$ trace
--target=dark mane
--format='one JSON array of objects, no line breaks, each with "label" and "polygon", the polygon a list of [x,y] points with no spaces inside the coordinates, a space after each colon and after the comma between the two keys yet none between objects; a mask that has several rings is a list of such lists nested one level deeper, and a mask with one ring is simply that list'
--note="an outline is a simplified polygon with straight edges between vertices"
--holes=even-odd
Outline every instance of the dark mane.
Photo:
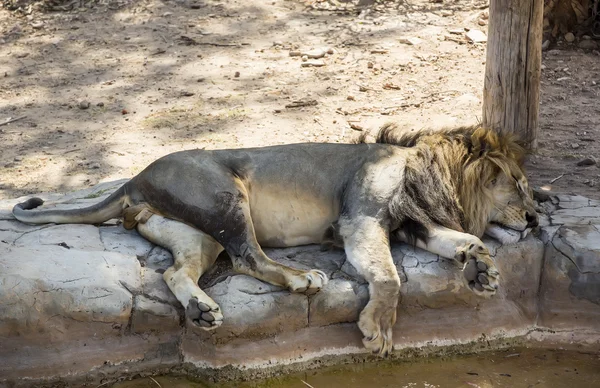
[{"label": "dark mane", "polygon": [[387,123],[380,129],[378,134],[376,137],[376,143],[397,145],[404,147],[414,147],[420,139],[436,134],[449,141],[469,142],[473,133],[478,127],[476,126],[466,126],[449,129],[438,130],[438,131],[429,129],[425,130],[407,132],[401,130],[395,123]]}]

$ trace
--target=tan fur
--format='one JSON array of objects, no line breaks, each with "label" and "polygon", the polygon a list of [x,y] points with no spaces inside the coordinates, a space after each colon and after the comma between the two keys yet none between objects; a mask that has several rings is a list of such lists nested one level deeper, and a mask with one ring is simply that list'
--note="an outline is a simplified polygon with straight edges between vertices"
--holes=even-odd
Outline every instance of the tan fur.
[{"label": "tan fur", "polygon": [[147,239],[170,250],[176,263],[163,274],[166,283],[185,308],[187,318],[202,329],[213,330],[221,324],[223,316],[218,305],[198,287],[198,279],[213,263],[225,247],[236,271],[295,292],[315,292],[327,285],[327,275],[319,270],[302,271],[274,262],[263,252],[262,246],[284,247],[325,241],[325,245],[344,247],[348,260],[369,283],[369,302],[361,313],[358,325],[364,336],[363,342],[369,350],[384,356],[393,349],[392,328],[395,323],[400,289],[400,280],[390,252],[390,235],[462,264],[465,286],[484,298],[494,295],[499,285],[499,274],[481,237],[486,230],[504,242],[514,242],[538,222],[522,166],[524,151],[514,137],[475,127],[402,134],[392,125],[387,125],[378,134],[377,144],[346,145],[334,144],[303,144],[252,149],[210,151],[192,150],[168,155],[156,161],[104,201],[88,208],[64,211],[35,209],[44,202],[34,198],[15,206],[12,213],[23,222],[101,222],[110,217],[124,216],[126,228],[136,228]]}]

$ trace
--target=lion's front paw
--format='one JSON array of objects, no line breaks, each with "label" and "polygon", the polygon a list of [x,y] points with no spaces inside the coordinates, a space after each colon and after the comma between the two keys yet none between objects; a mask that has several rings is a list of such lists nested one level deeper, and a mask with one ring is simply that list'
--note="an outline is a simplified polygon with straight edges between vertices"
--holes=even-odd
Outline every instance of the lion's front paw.
[{"label": "lion's front paw", "polygon": [[482,244],[471,243],[459,250],[456,260],[464,264],[463,269],[464,280],[470,289],[477,295],[485,297],[490,297],[494,295],[498,288],[498,283],[499,273],[490,257],[488,249]]},{"label": "lion's front paw", "polygon": [[207,331],[215,329],[221,325],[223,321],[223,316],[218,305],[212,301],[207,301],[203,302],[198,300],[198,298],[194,297],[189,300],[189,303],[186,309],[186,317],[193,323],[200,328]]},{"label": "lion's front paw", "polygon": [[288,289],[292,292],[303,292],[311,294],[317,292],[328,283],[328,278],[326,274],[322,271],[318,270],[311,270],[292,277],[289,281],[288,285]]},{"label": "lion's front paw", "polygon": [[361,314],[358,325],[364,336],[362,340],[363,343],[366,348],[373,353],[385,358],[393,351],[392,328],[395,321],[395,310],[382,315],[380,322],[382,324],[377,324],[371,317],[366,314]]}]

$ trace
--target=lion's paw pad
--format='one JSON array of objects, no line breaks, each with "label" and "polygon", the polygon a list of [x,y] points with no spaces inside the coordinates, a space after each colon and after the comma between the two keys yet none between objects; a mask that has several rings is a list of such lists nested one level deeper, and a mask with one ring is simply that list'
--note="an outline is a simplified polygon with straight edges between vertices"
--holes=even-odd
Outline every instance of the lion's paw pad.
[{"label": "lion's paw pad", "polygon": [[328,277],[323,271],[317,270],[313,270],[305,272],[299,275],[294,276],[290,281],[288,287],[290,291],[295,292],[300,292],[313,293],[317,292],[328,283]]},{"label": "lion's paw pad", "polygon": [[496,292],[498,288],[498,281],[499,273],[493,265],[489,265],[482,261],[478,261],[476,258],[471,258],[466,262],[463,270],[463,274],[470,289],[478,295],[486,297],[493,296]]},{"label": "lion's paw pad", "polygon": [[186,316],[190,321],[203,330],[214,330],[222,324],[223,320],[223,316],[219,307],[219,306],[214,303],[208,304],[200,301],[196,298],[191,298],[186,309]]}]

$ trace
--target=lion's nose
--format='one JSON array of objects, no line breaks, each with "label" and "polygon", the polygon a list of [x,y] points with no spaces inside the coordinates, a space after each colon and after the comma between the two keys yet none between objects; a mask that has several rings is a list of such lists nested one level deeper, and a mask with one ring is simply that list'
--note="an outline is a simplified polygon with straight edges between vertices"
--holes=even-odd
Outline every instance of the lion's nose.
[{"label": "lion's nose", "polygon": [[525,216],[527,223],[528,221],[527,227],[529,228],[533,228],[537,226],[538,226],[538,217],[536,212],[526,212]]}]

